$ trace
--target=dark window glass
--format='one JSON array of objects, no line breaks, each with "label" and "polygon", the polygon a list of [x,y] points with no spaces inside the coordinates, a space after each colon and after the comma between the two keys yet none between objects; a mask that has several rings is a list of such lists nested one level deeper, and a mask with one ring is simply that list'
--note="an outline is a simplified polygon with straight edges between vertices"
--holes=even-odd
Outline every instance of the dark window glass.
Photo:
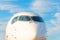
[{"label": "dark window glass", "polygon": [[16,17],[12,20],[12,24],[16,22],[18,19],[18,17]]},{"label": "dark window glass", "polygon": [[33,21],[39,22],[43,22],[42,18],[38,16],[33,16],[31,17]]},{"label": "dark window glass", "polygon": [[30,17],[28,16],[20,16],[19,19],[21,21],[30,21]]}]

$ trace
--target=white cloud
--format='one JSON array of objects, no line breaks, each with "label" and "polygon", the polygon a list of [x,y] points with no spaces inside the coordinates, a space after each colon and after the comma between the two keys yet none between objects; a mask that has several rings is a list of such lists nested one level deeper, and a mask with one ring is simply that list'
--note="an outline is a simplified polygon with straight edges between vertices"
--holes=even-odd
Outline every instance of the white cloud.
[{"label": "white cloud", "polygon": [[56,13],[55,16],[57,19],[58,20],[60,20],[60,13]]},{"label": "white cloud", "polygon": [[7,23],[8,22],[4,22],[0,20],[0,31],[5,31]]},{"label": "white cloud", "polygon": [[[46,1],[36,0],[33,2],[32,1],[32,5],[30,7],[31,10],[38,13],[43,16],[47,13],[43,14],[43,12],[50,12],[51,12],[55,10],[56,8],[56,4],[58,3]],[[49,14],[50,14],[51,13],[49,13]]]},{"label": "white cloud", "polygon": [[47,31],[48,31],[47,34],[50,35],[55,33],[60,30],[60,28],[58,27],[50,27],[52,28],[48,28]]},{"label": "white cloud", "polygon": [[8,4],[0,4],[0,10],[7,10],[11,12],[11,13],[15,13],[18,12],[23,11],[23,8],[20,7],[16,5]]},{"label": "white cloud", "polygon": [[59,27],[60,25],[60,13],[56,13],[54,17],[56,17],[56,19],[54,21],[53,19],[51,20],[52,24],[56,25],[56,27]]},{"label": "white cloud", "polygon": [[60,40],[60,37],[58,37],[53,40]]},{"label": "white cloud", "polygon": [[5,40],[5,33],[0,33],[0,40]]},{"label": "white cloud", "polygon": [[5,36],[6,26],[7,22],[5,22],[0,19],[0,40],[5,40]]},{"label": "white cloud", "polygon": [[[46,30],[48,30],[48,34],[53,34],[59,31],[60,29],[60,13],[57,13],[53,16],[57,19],[51,19],[50,21],[52,25],[50,25],[53,27],[50,27]],[[52,26],[53,24],[55,27]]]}]

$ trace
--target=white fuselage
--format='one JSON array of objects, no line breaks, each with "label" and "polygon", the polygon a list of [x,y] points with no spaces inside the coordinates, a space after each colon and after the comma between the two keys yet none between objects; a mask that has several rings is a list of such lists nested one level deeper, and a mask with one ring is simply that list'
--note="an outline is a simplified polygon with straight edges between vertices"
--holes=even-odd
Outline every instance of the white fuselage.
[{"label": "white fuselage", "polygon": [[[37,29],[39,25],[39,27],[42,28],[44,25],[41,24],[41,23],[35,23],[35,22],[24,22],[22,21],[20,22],[18,21],[12,25],[10,28],[8,28],[7,32],[9,37],[8,37],[8,40],[34,40],[37,37]],[[41,34],[38,34],[38,37],[40,37],[41,36]],[[43,34],[42,36],[45,36],[45,34]],[[43,30],[41,29],[41,31],[39,30],[40,32]],[[40,25],[42,26],[40,27]],[[9,31],[10,30],[10,31]],[[39,36],[40,35],[40,36]]]},{"label": "white fuselage", "polygon": [[[18,20],[21,15],[23,15],[34,16],[34,15],[30,13],[30,14],[23,12],[26,14],[20,13],[22,14],[17,14],[11,18],[12,19],[8,22],[6,30],[6,40],[46,40],[46,32],[45,23],[43,22],[37,22],[33,20],[31,21],[32,20],[28,21],[20,21]],[[17,20],[17,21],[12,24],[12,21],[15,17],[19,16]]]}]

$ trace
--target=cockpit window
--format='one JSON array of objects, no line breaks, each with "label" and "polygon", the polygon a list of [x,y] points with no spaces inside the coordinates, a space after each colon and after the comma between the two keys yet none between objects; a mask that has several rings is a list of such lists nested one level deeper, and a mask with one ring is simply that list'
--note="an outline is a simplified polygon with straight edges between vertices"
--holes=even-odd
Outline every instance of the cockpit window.
[{"label": "cockpit window", "polygon": [[42,18],[38,16],[33,16],[31,17],[33,21],[39,22],[43,22]]},{"label": "cockpit window", "polygon": [[18,17],[16,17],[12,20],[12,24],[16,22],[18,19]]},{"label": "cockpit window", "polygon": [[30,21],[30,17],[28,16],[20,16],[19,19],[21,21]]},{"label": "cockpit window", "polygon": [[32,21],[39,22],[43,22],[43,19],[41,17],[37,16],[20,16],[19,19],[19,21]]}]

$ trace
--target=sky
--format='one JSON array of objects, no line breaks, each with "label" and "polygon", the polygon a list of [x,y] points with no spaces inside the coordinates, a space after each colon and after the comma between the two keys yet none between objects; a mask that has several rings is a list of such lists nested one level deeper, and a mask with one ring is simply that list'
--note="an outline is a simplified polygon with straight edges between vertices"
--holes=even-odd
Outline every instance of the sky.
[{"label": "sky", "polygon": [[0,0],[0,40],[5,40],[6,28],[6,26],[11,17],[18,12],[27,11],[33,12],[40,15],[44,20],[46,24],[47,32],[47,40],[60,40],[60,0]]}]

